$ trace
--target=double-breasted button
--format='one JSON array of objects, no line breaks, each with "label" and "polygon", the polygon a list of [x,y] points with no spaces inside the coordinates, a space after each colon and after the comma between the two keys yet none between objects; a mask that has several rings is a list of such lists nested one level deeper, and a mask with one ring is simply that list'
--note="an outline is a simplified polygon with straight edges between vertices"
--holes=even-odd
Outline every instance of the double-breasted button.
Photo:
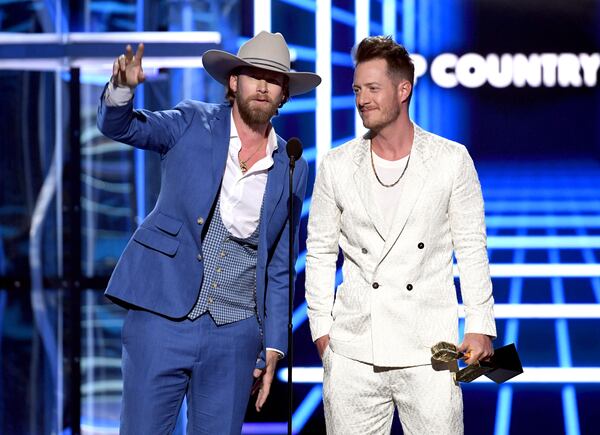
[{"label": "double-breasted button", "polygon": [[367,248],[362,248],[361,251],[363,254],[367,254],[368,252]]},{"label": "double-breasted button", "polygon": [[413,286],[412,284],[408,284],[406,287],[407,290],[409,291],[413,290]]},{"label": "double-breasted button", "polygon": [[210,305],[211,304],[213,303],[213,298],[211,297],[209,297],[207,301]]},{"label": "double-breasted button", "polygon": [[200,216],[201,217],[198,217],[197,221],[198,225],[200,225],[204,224],[204,218]]},{"label": "double-breasted button", "polygon": [[372,285],[372,286],[374,289],[378,289],[379,288],[379,284],[376,282],[375,281]]},{"label": "double-breasted button", "polygon": [[419,242],[418,244],[418,248],[421,249],[423,249],[425,245],[423,244],[425,243]]},{"label": "double-breasted button", "polygon": [[197,254],[197,259],[198,261],[202,261],[203,259],[203,255],[201,254]]},{"label": "double-breasted button", "polygon": [[215,282],[213,282],[212,285],[212,287],[216,289],[218,286],[219,285]]}]

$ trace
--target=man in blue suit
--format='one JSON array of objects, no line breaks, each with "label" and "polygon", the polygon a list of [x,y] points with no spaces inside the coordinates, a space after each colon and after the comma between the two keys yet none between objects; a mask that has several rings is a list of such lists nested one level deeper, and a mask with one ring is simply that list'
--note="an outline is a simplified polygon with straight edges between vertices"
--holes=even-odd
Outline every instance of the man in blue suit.
[{"label": "man in blue suit", "polygon": [[[171,434],[185,395],[188,403],[188,433],[240,434],[254,374],[258,412],[267,400],[277,362],[287,349],[288,275],[288,158],[283,139],[277,136],[270,120],[290,96],[308,92],[321,82],[316,74],[290,72],[290,52],[282,35],[262,32],[242,45],[237,56],[218,50],[210,50],[203,55],[204,69],[227,88],[228,104],[217,105],[185,100],[171,110],[156,112],[132,109],[133,89],[145,79],[142,67],[143,43],[134,54],[131,47],[114,62],[113,75],[102,96],[98,113],[98,126],[102,133],[114,140],[161,154],[161,189],[156,205],[133,235],[115,269],[105,294],[112,300],[128,308],[122,332],[123,349],[122,366],[124,384],[121,417],[121,434]],[[293,231],[298,234],[299,215],[307,183],[307,163],[301,159],[295,167],[293,199],[296,212]]]}]

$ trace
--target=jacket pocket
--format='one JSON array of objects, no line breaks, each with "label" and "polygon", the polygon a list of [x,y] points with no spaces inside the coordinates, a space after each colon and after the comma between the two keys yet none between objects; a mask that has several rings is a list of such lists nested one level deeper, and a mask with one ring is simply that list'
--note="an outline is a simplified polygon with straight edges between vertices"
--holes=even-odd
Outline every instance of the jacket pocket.
[{"label": "jacket pocket", "polygon": [[144,227],[139,227],[133,235],[133,239],[137,242],[146,247],[153,249],[169,256],[174,256],[178,249],[180,242],[161,233]]},{"label": "jacket pocket", "polygon": [[156,227],[165,232],[175,237],[179,232],[182,225],[182,221],[168,216],[159,212],[154,219],[154,223]]}]

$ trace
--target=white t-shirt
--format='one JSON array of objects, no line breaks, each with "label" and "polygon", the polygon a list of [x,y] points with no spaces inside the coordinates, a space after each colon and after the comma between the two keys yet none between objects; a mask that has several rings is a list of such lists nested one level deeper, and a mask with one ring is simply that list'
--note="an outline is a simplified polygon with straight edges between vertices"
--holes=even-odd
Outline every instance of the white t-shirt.
[{"label": "white t-shirt", "polygon": [[[392,187],[385,187],[377,181],[374,173],[371,179],[371,183],[376,202],[381,211],[388,231],[392,223],[401,198],[404,181],[404,175],[397,184]],[[396,182],[406,167],[409,155],[401,159],[393,161],[383,159],[373,152],[373,163],[378,176],[382,183],[389,185]]]}]

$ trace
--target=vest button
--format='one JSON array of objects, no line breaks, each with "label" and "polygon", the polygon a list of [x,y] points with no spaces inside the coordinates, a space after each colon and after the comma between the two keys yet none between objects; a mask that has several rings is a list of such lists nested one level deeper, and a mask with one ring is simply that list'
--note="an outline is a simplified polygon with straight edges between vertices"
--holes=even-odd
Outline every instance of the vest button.
[{"label": "vest button", "polygon": [[372,285],[372,286],[374,289],[378,289],[379,288],[379,284],[376,282],[375,281]]},{"label": "vest button", "polygon": [[217,288],[218,286],[219,285],[215,282],[213,282],[212,285],[213,288]]},{"label": "vest button", "polygon": [[423,249],[424,247],[424,243],[420,242],[419,244],[418,242],[418,247],[419,249]]},{"label": "vest button", "polygon": [[216,270],[216,272],[220,273],[221,271],[222,273],[222,268],[221,267],[217,267]]},{"label": "vest button", "polygon": [[204,220],[203,217],[198,217],[197,222],[200,225],[204,224]]},{"label": "vest button", "polygon": [[412,291],[413,290],[413,286],[412,284],[408,284],[406,287],[406,288],[408,291]]},{"label": "vest button", "polygon": [[226,252],[224,251],[222,251],[219,253],[220,257],[224,257],[226,256]]},{"label": "vest button", "polygon": [[197,260],[200,261],[204,260],[203,259],[203,258],[202,254],[198,254],[197,256]]},{"label": "vest button", "polygon": [[207,301],[210,305],[211,304],[213,303],[213,298],[211,297],[209,297]]}]

